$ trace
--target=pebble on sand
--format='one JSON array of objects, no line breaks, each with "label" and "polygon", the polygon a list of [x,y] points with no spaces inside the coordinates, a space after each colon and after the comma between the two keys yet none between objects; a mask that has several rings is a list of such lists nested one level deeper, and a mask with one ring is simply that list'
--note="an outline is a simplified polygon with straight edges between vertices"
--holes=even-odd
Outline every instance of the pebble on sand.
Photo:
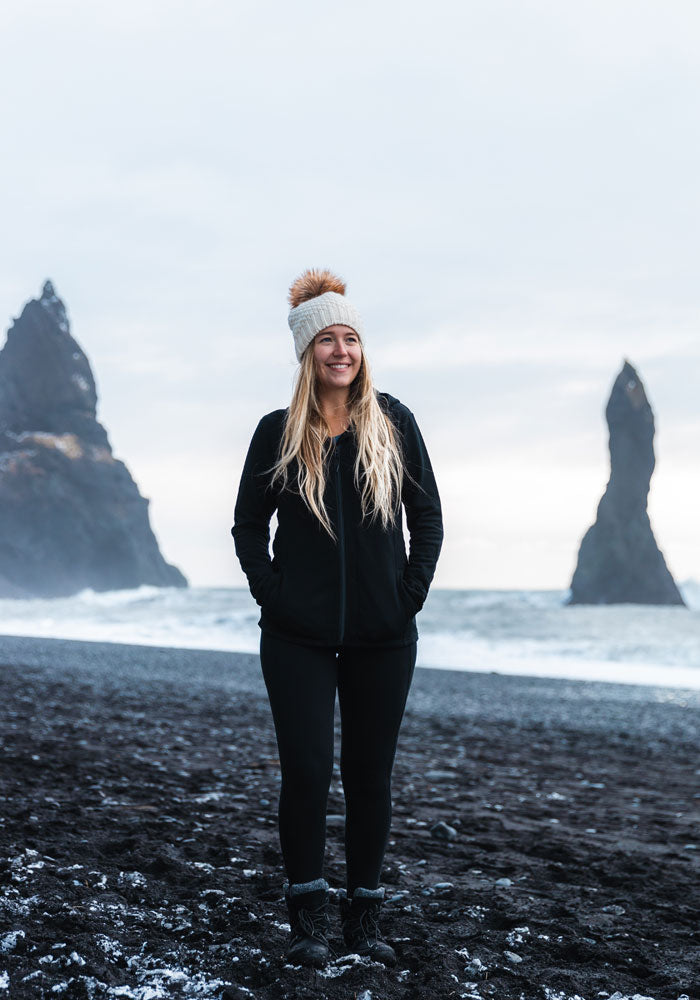
[{"label": "pebble on sand", "polygon": [[439,821],[430,828],[430,832],[432,836],[438,839],[450,840],[451,841],[457,839],[457,830],[443,821]]}]

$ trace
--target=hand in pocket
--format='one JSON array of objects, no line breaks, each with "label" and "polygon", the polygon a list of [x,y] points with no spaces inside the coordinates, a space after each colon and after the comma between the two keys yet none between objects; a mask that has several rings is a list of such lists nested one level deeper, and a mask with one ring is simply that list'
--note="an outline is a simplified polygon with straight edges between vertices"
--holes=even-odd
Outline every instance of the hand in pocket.
[{"label": "hand in pocket", "polygon": [[409,617],[413,617],[421,608],[423,604],[423,600],[416,597],[413,591],[407,585],[403,576],[402,576],[399,582],[399,589],[402,602],[409,612]]}]

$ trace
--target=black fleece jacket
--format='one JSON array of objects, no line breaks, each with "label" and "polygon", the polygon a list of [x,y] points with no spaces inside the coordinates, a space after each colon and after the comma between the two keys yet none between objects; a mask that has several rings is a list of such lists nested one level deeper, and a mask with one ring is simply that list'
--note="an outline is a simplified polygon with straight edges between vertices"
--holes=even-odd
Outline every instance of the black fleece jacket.
[{"label": "black fleece jacket", "polygon": [[[426,599],[443,540],[441,504],[428,453],[412,412],[394,396],[378,392],[376,397],[398,431],[406,469],[402,486],[402,499],[410,540],[410,555],[406,555],[401,519],[387,531],[379,521],[362,520],[359,494],[352,479],[357,444],[352,428],[331,443],[327,461],[327,483],[324,500],[337,540],[331,538],[294,489],[271,488],[269,471],[277,458],[287,411],[280,408],[262,417],[254,433],[242,473],[231,531],[237,554],[255,600],[261,607],[260,628],[267,633],[298,643],[328,646],[403,646],[417,639],[415,616]],[[271,560],[269,552],[269,523],[275,509],[278,520]],[[290,468],[290,484],[294,484],[294,464]]]}]

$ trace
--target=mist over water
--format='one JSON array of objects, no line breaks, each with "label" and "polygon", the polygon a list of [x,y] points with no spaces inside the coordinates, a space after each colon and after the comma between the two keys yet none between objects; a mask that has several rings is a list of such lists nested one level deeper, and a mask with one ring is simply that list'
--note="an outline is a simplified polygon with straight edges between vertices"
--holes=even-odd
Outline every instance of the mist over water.
[{"label": "mist over water", "polygon": [[[566,607],[567,591],[495,590],[432,590],[419,618],[418,666],[700,688],[700,584],[690,581],[681,588],[688,608],[631,605]],[[245,588],[194,587],[186,589],[143,586],[138,589],[97,593],[89,589],[69,598],[18,600],[0,600],[0,634],[51,637],[256,653],[259,647],[258,608]]]}]

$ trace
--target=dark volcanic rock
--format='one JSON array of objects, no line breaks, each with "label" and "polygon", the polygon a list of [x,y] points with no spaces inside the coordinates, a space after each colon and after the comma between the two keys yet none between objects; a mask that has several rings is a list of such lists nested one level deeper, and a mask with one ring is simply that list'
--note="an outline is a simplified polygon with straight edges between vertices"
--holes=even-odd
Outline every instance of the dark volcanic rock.
[{"label": "dark volcanic rock", "polygon": [[142,497],[125,464],[113,457],[107,433],[96,417],[96,389],[89,362],[70,332],[64,305],[48,280],[39,299],[30,301],[9,330],[5,346],[0,353],[0,597],[65,596],[88,587],[98,591],[136,587],[144,583],[159,586],[187,586],[187,580],[177,568],[164,561],[149,523],[147,498]]},{"label": "dark volcanic rock", "polygon": [[653,414],[641,381],[632,365],[626,360],[613,386],[606,413],[610,434],[611,475],[605,492],[599,504],[596,521],[583,537],[571,586],[570,604],[601,604],[626,603],[683,605],[682,598],[654,538],[647,510],[647,500],[651,476],[655,465],[653,441],[655,431]]}]

